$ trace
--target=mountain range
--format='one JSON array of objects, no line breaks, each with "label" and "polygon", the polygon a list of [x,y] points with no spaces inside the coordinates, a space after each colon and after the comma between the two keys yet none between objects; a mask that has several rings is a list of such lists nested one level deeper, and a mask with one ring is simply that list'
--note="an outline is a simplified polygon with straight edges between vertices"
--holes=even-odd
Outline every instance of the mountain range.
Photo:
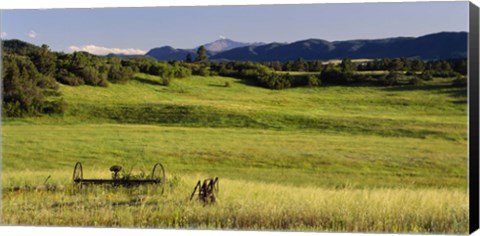
[{"label": "mountain range", "polygon": [[[176,49],[170,46],[162,46],[164,47],[155,48],[148,51],[146,55],[154,58],[158,60],[184,60],[188,54],[191,54],[192,58],[195,58],[196,52],[198,47],[191,49]],[[264,43],[246,43],[234,41],[226,38],[222,38],[210,43],[208,43],[203,45],[207,51],[207,54],[210,58],[219,53],[233,49],[238,48],[250,46],[257,46],[264,45]]]},{"label": "mountain range", "polygon": [[[329,41],[320,39],[310,39],[302,40],[290,43],[245,43],[223,38],[208,44],[203,45],[206,49],[210,60],[245,61],[254,61],[258,62],[273,61],[287,61],[302,58],[306,60],[321,60],[344,59],[344,58],[355,59],[396,58],[402,57],[407,58],[417,58],[425,60],[463,58],[467,58],[467,48],[468,32],[440,32],[419,37],[400,37],[380,39],[366,40]],[[146,55],[154,58],[158,60],[184,60],[189,52],[194,59],[198,47],[193,49],[177,49],[167,46],[151,49]]]}]

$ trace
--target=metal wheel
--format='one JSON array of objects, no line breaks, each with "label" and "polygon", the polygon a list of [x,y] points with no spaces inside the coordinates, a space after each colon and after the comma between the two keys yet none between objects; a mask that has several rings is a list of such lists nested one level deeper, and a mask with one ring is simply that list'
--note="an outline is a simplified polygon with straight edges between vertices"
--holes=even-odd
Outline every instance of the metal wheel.
[{"label": "metal wheel", "polygon": [[79,180],[82,180],[83,178],[83,171],[82,164],[79,162],[77,162],[74,168],[73,177],[73,181],[75,182]]},{"label": "metal wheel", "polygon": [[160,163],[156,163],[153,168],[151,176],[152,179],[155,180],[159,181],[161,192],[163,195],[166,182],[165,170],[162,164]]},{"label": "metal wheel", "polygon": [[217,194],[219,191],[219,181],[217,176],[215,179],[214,189]]}]

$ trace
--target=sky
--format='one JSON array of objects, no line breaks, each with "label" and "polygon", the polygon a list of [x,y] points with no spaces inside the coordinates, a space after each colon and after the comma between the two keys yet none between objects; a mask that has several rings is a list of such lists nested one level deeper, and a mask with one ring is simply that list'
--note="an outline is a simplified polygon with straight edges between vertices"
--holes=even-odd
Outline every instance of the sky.
[{"label": "sky", "polygon": [[223,38],[227,38],[242,42],[291,42],[311,38],[324,39],[329,41],[359,39],[371,39],[403,36],[416,37],[442,31],[468,31],[468,2],[407,2],[403,3],[339,3],[277,5],[172,7],[68,9],[30,10],[0,10],[0,30],[2,39],[20,39],[37,45],[46,44],[54,51],[72,52],[79,49],[97,54],[117,53],[134,54],[145,54],[149,49],[167,45],[177,48],[193,48]]}]

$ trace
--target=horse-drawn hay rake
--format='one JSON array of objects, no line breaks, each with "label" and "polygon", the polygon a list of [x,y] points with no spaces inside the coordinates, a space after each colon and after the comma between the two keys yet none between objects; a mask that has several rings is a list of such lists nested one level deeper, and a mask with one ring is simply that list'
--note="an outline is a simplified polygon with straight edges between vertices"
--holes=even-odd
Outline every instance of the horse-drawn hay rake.
[{"label": "horse-drawn hay rake", "polygon": [[73,183],[81,185],[101,185],[124,186],[135,186],[139,185],[152,184],[159,185],[161,189],[161,193],[165,192],[164,191],[166,181],[165,170],[161,163],[156,163],[153,168],[151,174],[150,178],[142,179],[118,178],[118,172],[121,171],[122,167],[117,165],[111,166],[110,170],[112,173],[112,179],[83,179],[83,168],[81,163],[77,162],[74,168],[73,177]]},{"label": "horse-drawn hay rake", "polygon": [[[163,195],[166,182],[165,169],[161,163],[156,163],[153,167],[150,177],[143,179],[144,178],[139,179],[126,177],[119,177],[119,173],[122,169],[122,167],[117,165],[111,166],[110,170],[112,173],[112,179],[84,179],[83,174],[83,167],[80,161],[75,164],[73,175],[73,183],[80,186],[87,185],[110,185],[115,187],[118,186],[134,186],[150,184],[159,185]],[[191,201],[195,195],[198,195],[198,199],[202,201],[204,205],[217,202],[217,195],[219,191],[219,181],[218,176],[214,178],[210,178],[203,181],[199,180],[196,185],[190,197]]]}]

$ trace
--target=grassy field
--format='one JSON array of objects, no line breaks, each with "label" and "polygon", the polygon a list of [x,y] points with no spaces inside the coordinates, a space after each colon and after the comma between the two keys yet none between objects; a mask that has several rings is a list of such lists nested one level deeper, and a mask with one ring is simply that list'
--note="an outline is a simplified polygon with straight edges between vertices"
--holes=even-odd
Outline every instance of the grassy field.
[{"label": "grassy field", "polygon": [[[343,61],[342,60],[334,59],[332,60],[326,61],[321,64],[339,64]],[[352,59],[351,61],[355,63],[359,63],[372,61],[372,59]]]},{"label": "grassy field", "polygon": [[[468,228],[467,161],[467,114],[466,89],[451,87],[451,79],[436,79],[420,86],[379,87],[359,86],[329,86],[314,88],[297,88],[278,91],[249,86],[236,79],[221,77],[193,77],[174,80],[170,86],[161,86],[157,77],[140,74],[126,85],[111,84],[108,88],[85,86],[75,87],[61,86],[61,92],[69,107],[64,115],[16,119],[3,119],[2,133],[3,145],[2,175],[3,193],[2,224],[85,225],[130,227],[264,229],[316,231],[422,232],[466,233]],[[110,178],[109,167],[116,163],[136,173],[149,172],[156,162],[163,163],[167,171],[167,192],[160,196],[154,188],[122,189],[89,188],[78,190],[72,186],[72,171],[77,160],[83,163],[85,178]],[[216,176],[220,178],[219,202],[206,207],[196,201],[187,201],[197,180]],[[52,191],[34,190],[49,176],[48,184],[62,187]],[[31,218],[31,211],[39,212]]]}]

